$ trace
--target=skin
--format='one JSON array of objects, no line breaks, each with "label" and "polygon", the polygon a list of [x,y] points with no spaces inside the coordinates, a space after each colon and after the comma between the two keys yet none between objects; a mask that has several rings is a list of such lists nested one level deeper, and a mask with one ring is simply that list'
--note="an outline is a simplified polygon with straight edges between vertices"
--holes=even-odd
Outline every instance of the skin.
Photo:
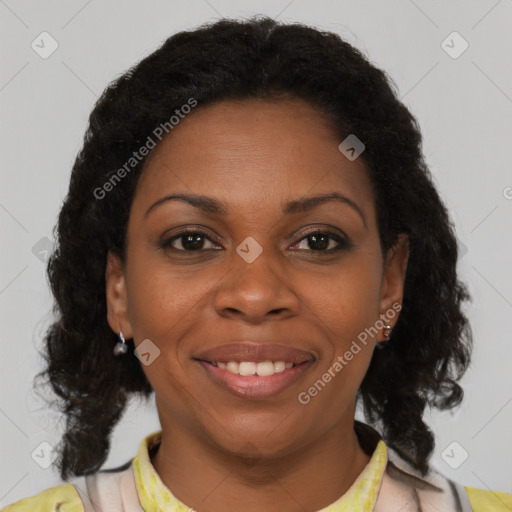
[{"label": "skin", "polygon": [[[163,482],[179,500],[199,511],[221,512],[239,510],[241,502],[245,511],[315,511],[326,507],[346,492],[370,460],[360,447],[353,428],[356,394],[377,343],[385,340],[382,330],[305,406],[296,399],[327,371],[364,329],[374,325],[395,303],[401,304],[408,254],[404,237],[384,258],[380,248],[374,200],[363,158],[350,161],[337,149],[340,141],[321,113],[298,98],[275,101],[252,100],[223,102],[194,110],[150,153],[138,184],[129,217],[126,262],[109,252],[106,269],[108,320],[112,329],[134,339],[136,346],[147,338],[159,348],[160,356],[143,368],[155,392],[163,439],[152,463]],[[244,400],[228,393],[211,381],[193,356],[200,350],[239,340],[268,341],[310,350],[317,360],[298,382],[278,395],[265,400]],[[285,202],[332,191],[344,195],[356,203],[365,219],[346,203],[327,201],[310,210],[284,215],[281,208]],[[163,202],[144,215],[155,202],[170,193],[203,194],[225,203],[227,215],[206,213],[180,200]],[[307,234],[317,228],[347,237],[352,246],[324,256]],[[182,237],[164,249],[158,245],[188,227],[206,232],[199,250],[193,251]],[[250,235],[264,249],[258,258],[249,264],[235,250]],[[335,239],[328,239],[330,249],[339,245]],[[389,323],[392,327],[399,317],[397,313]]]}]

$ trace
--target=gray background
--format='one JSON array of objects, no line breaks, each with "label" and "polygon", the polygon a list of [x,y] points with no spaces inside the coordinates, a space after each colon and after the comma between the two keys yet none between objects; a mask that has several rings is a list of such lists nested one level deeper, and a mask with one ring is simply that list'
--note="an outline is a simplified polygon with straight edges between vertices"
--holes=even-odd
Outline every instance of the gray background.
[{"label": "gray background", "polygon": [[[452,1],[358,1],[296,0],[247,2],[230,0],[154,1],[28,1],[0,0],[1,66],[0,89],[1,117],[1,156],[0,221],[2,240],[0,275],[1,347],[0,372],[0,417],[1,441],[0,506],[61,483],[56,472],[46,466],[63,429],[58,415],[48,409],[31,388],[33,377],[40,368],[41,336],[51,319],[51,298],[45,276],[45,250],[52,246],[52,229],[68,185],[71,165],[79,149],[91,107],[108,83],[157,47],[169,35],[212,19],[264,13],[286,21],[300,21],[338,33],[368,54],[373,62],[387,71],[396,83],[400,96],[419,120],[424,136],[424,151],[440,191],[451,212],[461,246],[460,275],[468,284],[475,300],[468,309],[475,337],[474,361],[462,384],[466,392],[464,403],[455,413],[434,413],[426,418],[435,431],[437,444],[432,462],[446,475],[468,486],[512,492],[512,381],[511,377],[512,251],[512,175],[510,170],[512,110],[512,0]],[[134,456],[142,437],[160,428],[152,401],[149,407],[134,402],[114,432],[112,449],[105,467],[116,467]],[[30,45],[45,30],[58,42],[58,49],[46,59],[41,58]],[[470,46],[457,59],[450,56],[461,51],[463,42],[458,36],[448,36],[456,30]]]}]

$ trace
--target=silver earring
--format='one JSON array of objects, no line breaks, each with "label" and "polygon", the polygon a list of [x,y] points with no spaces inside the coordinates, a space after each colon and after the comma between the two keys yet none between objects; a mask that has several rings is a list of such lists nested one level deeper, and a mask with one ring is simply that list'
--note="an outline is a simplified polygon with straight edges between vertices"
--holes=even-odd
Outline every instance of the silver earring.
[{"label": "silver earring", "polygon": [[127,345],[123,334],[120,330],[119,337],[121,341],[118,341],[113,350],[114,355],[117,356],[125,354],[128,350],[128,346]]},{"label": "silver earring", "polygon": [[390,325],[385,325],[383,328],[383,333],[386,339],[385,341],[387,342],[389,340],[392,328]]}]

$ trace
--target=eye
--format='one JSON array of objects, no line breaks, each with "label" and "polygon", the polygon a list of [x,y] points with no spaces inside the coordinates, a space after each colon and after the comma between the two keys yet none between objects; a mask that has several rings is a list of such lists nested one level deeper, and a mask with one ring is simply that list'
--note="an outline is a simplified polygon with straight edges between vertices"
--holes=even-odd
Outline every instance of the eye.
[{"label": "eye", "polygon": [[[307,234],[291,247],[292,250],[305,251],[328,254],[345,249],[350,249],[351,245],[349,241],[339,234],[330,231],[322,230],[315,230]],[[174,250],[180,252],[199,252],[210,249],[218,250],[219,246],[215,244],[205,232],[195,229],[187,229],[163,241],[160,245],[161,248]],[[212,245],[207,247],[208,242]]]},{"label": "eye", "polygon": [[[328,231],[316,230],[309,233],[300,240],[292,247],[301,250],[328,253],[332,253],[332,252],[350,248],[349,242],[341,236],[336,233]],[[302,244],[308,247],[298,247]],[[332,246],[333,240],[337,245]]]},{"label": "eye", "polygon": [[171,248],[178,251],[187,252],[200,251],[205,248],[205,239],[213,244],[214,244],[204,231],[196,230],[185,230],[164,241],[161,245],[162,248]]}]

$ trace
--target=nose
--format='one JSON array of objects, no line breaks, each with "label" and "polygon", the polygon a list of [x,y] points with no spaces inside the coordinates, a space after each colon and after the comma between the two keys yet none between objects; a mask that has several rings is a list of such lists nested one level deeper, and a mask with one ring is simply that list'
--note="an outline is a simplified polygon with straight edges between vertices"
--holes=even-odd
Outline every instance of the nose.
[{"label": "nose", "polygon": [[297,295],[290,287],[289,277],[282,271],[282,265],[273,258],[269,251],[264,250],[258,258],[251,263],[247,262],[235,253],[232,269],[219,285],[214,296],[214,306],[217,313],[222,317],[242,320],[248,323],[257,324],[273,319],[282,319],[297,315],[299,310],[299,299]]}]

